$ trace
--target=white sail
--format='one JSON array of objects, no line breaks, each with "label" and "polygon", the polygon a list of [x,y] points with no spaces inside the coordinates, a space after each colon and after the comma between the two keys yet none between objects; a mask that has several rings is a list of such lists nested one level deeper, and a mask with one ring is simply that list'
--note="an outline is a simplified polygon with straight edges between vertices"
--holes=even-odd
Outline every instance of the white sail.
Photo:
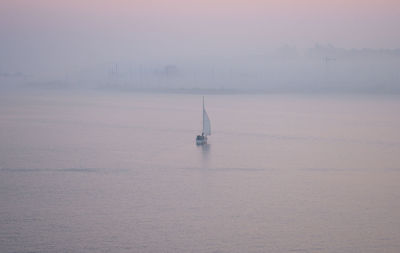
[{"label": "white sail", "polygon": [[204,136],[211,135],[211,127],[210,120],[204,106],[204,96],[203,99],[203,134],[206,135]]}]

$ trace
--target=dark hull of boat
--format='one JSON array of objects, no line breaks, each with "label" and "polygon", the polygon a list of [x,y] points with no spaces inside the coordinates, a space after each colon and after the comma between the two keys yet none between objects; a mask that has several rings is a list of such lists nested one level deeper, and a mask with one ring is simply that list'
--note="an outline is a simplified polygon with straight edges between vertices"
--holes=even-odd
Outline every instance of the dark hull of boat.
[{"label": "dark hull of boat", "polygon": [[199,135],[196,137],[196,145],[202,145],[207,144],[207,136]]}]

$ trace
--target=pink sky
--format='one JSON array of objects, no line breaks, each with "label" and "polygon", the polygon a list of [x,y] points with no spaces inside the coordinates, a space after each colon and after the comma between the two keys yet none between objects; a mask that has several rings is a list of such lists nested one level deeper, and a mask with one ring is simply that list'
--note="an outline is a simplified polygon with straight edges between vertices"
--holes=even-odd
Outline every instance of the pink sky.
[{"label": "pink sky", "polygon": [[162,34],[169,31],[172,36],[184,36],[188,35],[204,37],[208,34],[212,37],[222,33],[226,34],[228,40],[236,37],[249,36],[249,40],[262,40],[273,46],[281,43],[298,44],[303,46],[312,45],[317,42],[325,43],[329,42],[336,45],[346,47],[400,47],[400,33],[397,26],[400,22],[400,1],[392,0],[370,1],[350,0],[346,1],[296,0],[265,1],[223,0],[173,0],[169,1],[153,0],[130,1],[126,0],[108,1],[102,0],[92,1],[72,0],[68,1],[52,0],[10,0],[2,2],[1,21],[1,29],[8,31],[13,30],[17,33],[23,33],[27,30],[67,32],[84,29],[107,33],[104,29],[129,29],[134,33],[146,37],[151,31]]},{"label": "pink sky", "polygon": [[99,0],[95,1],[75,0],[64,1],[58,0],[2,0],[0,12],[0,51],[4,64],[18,63],[29,58],[41,57],[49,62],[63,58],[81,62],[113,60],[136,57],[150,58],[155,57],[185,57],[200,54],[215,54],[228,55],[233,52],[250,53],[273,49],[288,44],[302,48],[313,47],[316,43],[327,44],[347,48],[400,48],[400,1],[396,0],[365,1],[357,0],[338,1],[310,0],[251,1],[239,0],[173,0],[169,1],[153,0]]}]

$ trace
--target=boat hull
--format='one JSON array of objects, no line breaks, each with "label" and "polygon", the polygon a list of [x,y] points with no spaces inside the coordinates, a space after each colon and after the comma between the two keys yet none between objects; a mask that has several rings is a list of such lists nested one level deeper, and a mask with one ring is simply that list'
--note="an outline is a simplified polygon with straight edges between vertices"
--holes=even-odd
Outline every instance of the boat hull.
[{"label": "boat hull", "polygon": [[196,145],[202,145],[207,144],[207,136],[199,135],[196,137]]}]

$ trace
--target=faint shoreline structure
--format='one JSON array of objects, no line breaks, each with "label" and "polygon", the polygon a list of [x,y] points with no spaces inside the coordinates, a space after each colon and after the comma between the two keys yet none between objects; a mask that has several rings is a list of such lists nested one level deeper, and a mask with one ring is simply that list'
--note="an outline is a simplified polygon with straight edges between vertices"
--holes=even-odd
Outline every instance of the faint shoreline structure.
[{"label": "faint shoreline structure", "polygon": [[351,49],[337,48],[331,45],[316,44],[312,47],[300,50],[296,46],[286,45],[274,50],[265,50],[251,54],[220,56],[205,56],[195,61],[188,59],[156,59],[152,60],[138,59],[115,60],[99,63],[84,67],[65,69],[57,73],[43,71],[31,72],[27,75],[26,69],[20,69],[14,66],[1,66],[0,73],[0,88],[5,87],[35,89],[78,89],[142,92],[196,94],[275,93],[375,93],[379,94],[400,93],[400,49]]}]

